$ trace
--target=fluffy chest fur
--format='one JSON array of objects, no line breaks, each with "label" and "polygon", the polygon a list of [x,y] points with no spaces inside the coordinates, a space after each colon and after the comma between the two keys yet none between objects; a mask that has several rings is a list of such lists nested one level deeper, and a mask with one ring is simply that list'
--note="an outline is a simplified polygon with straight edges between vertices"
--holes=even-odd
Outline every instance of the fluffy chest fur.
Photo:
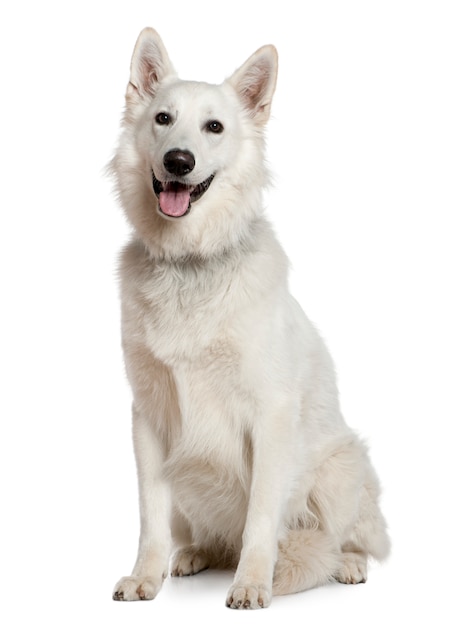
[{"label": "fluffy chest fur", "polygon": [[[272,363],[271,355],[262,354],[262,345],[271,350],[272,342],[261,340],[272,333],[272,326],[279,326],[279,306],[274,300],[286,287],[286,259],[267,224],[263,220],[255,229],[254,241],[219,257],[205,261],[191,258],[176,262],[159,262],[152,258],[141,243],[134,241],[125,248],[121,261],[122,317],[124,343],[140,344],[170,372],[178,408],[177,421],[181,424],[171,442],[166,472],[177,486],[189,482],[184,494],[191,491],[190,481],[197,477],[197,485],[202,484],[201,492],[207,500],[213,487],[233,479],[243,487],[248,483],[250,454],[248,434],[259,414],[264,414],[255,390],[259,385],[255,375],[265,375],[266,363]],[[203,489],[206,478],[210,488]],[[204,462],[210,468],[204,472]],[[269,318],[268,311],[275,313]]]},{"label": "fluffy chest fur", "polygon": [[[155,262],[140,243],[132,242],[124,251],[121,264],[123,299],[123,334],[126,343],[139,343],[168,372],[172,382],[170,393],[175,397],[176,415],[163,416],[158,428],[169,443],[166,450],[163,472],[171,487],[174,500],[187,518],[197,520],[196,532],[222,534],[230,544],[238,542],[242,532],[251,476],[252,450],[250,433],[257,415],[261,413],[253,387],[255,382],[248,371],[255,366],[260,344],[258,329],[254,334],[254,341],[243,342],[242,336],[248,333],[249,324],[255,327],[259,308],[275,291],[267,282],[281,279],[277,264],[269,278],[258,270],[270,261],[255,247],[246,253],[247,263],[251,257],[256,267],[256,273],[243,272],[241,267],[242,249],[239,255],[232,253],[207,262],[191,259],[176,263]],[[129,371],[132,366],[129,358],[127,364]],[[174,404],[172,396],[169,406]]]},{"label": "fluffy chest fur", "polygon": [[[268,308],[286,286],[287,259],[263,219],[255,228],[255,239],[227,252],[205,260],[193,257],[171,261],[159,261],[151,257],[142,243],[136,240],[125,248],[121,261],[122,300],[123,306],[123,334],[132,337],[148,346],[157,359],[171,367],[202,360],[207,368],[209,358],[218,364],[226,362],[228,356],[236,362],[235,342],[243,352],[243,345],[238,336],[257,321],[261,307]],[[257,323],[255,338],[257,343],[259,326],[263,330],[264,324]],[[251,264],[253,271],[248,271]]]}]

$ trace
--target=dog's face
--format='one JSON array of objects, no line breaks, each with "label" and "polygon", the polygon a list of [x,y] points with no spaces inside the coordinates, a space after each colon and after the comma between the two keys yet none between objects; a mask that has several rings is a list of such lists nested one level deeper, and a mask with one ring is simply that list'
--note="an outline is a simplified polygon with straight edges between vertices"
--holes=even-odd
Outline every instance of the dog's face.
[{"label": "dog's face", "polygon": [[238,238],[254,215],[261,211],[260,195],[267,179],[263,149],[263,129],[268,118],[277,75],[277,54],[273,46],[265,46],[259,50],[229,78],[220,85],[180,80],[175,72],[159,35],[152,29],[145,29],[139,36],[132,59],[130,81],[127,88],[124,126],[118,150],[112,164],[117,180],[120,197],[127,215],[141,238],[157,256],[178,256],[182,254],[210,254],[214,248],[224,248]]},{"label": "dog's face", "polygon": [[211,185],[219,185],[224,172],[236,160],[242,134],[237,98],[231,89],[213,85],[175,80],[160,86],[145,114],[140,131],[151,170],[153,191],[158,201],[157,210],[166,219],[178,219],[186,216],[194,204],[209,192]]}]

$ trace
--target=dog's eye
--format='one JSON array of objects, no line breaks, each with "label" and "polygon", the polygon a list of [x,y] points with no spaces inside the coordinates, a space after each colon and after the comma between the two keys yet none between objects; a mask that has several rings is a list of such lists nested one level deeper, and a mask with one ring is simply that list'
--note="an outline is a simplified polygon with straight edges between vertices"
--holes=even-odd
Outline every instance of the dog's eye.
[{"label": "dog's eye", "polygon": [[211,120],[213,121],[209,121],[206,125],[206,129],[211,132],[214,133],[218,134],[223,132],[224,128],[221,122],[220,122],[216,120]]},{"label": "dog's eye", "polygon": [[157,124],[162,125],[168,125],[171,121],[171,117],[168,113],[164,112],[160,112],[155,116],[155,120]]}]

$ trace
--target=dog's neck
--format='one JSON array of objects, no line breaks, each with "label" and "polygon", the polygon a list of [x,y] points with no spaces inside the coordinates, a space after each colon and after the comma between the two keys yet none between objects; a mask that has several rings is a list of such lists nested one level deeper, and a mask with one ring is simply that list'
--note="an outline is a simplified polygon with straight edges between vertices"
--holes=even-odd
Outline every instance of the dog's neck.
[{"label": "dog's neck", "polygon": [[180,270],[187,268],[200,270],[215,264],[232,263],[236,260],[254,251],[259,244],[260,235],[268,232],[272,228],[264,217],[256,217],[241,234],[235,241],[224,241],[222,245],[215,246],[213,250],[209,250],[206,255],[199,249],[182,253],[177,250],[164,249],[159,245],[151,245],[143,241],[146,252],[150,259],[158,265],[169,265]]}]

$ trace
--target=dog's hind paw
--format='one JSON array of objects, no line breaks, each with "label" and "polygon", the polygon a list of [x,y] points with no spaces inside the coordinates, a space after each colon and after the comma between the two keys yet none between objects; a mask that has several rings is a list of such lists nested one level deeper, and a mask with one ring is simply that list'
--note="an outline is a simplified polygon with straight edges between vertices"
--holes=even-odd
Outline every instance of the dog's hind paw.
[{"label": "dog's hind paw", "polygon": [[366,556],[360,553],[348,552],[344,552],[342,555],[342,564],[335,576],[336,580],[344,584],[352,584],[365,583],[367,579],[367,561]]},{"label": "dog's hind paw", "polygon": [[175,577],[190,576],[208,568],[210,563],[208,557],[204,551],[194,546],[189,546],[180,549],[176,552],[173,558],[171,575]]}]

